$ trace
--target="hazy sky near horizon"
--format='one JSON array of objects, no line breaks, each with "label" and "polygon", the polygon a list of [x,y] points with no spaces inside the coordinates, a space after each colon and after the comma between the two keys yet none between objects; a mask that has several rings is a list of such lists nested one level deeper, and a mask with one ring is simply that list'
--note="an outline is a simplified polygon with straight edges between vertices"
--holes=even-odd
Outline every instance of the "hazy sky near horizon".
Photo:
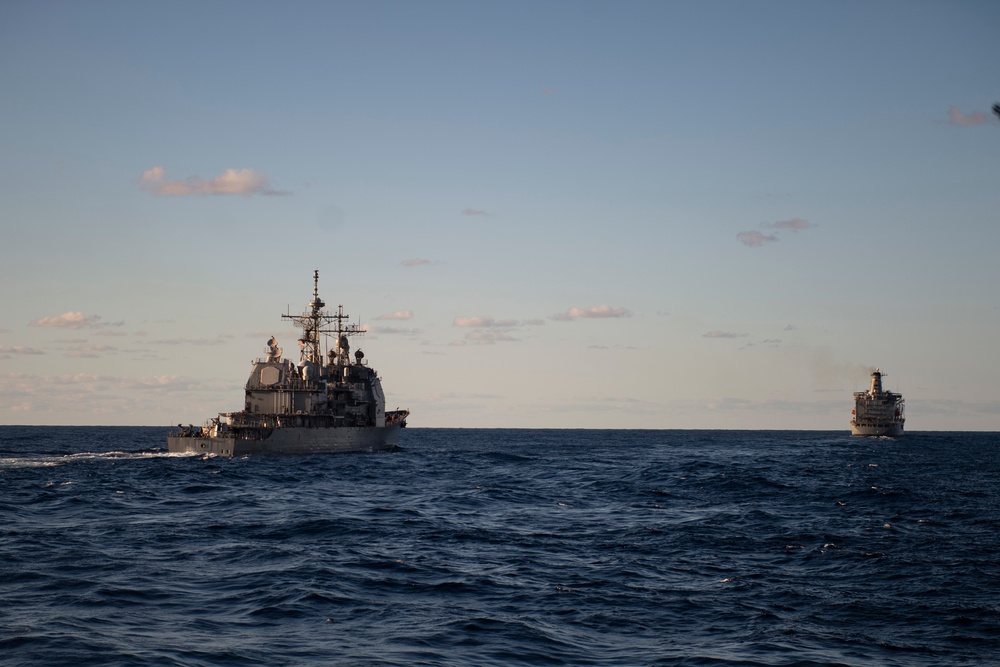
[{"label": "hazy sky near horizon", "polygon": [[6,2],[0,12],[0,424],[192,424],[242,405],[243,383],[271,334],[294,359],[297,334],[279,315],[304,309],[318,268],[321,296],[370,330],[360,346],[382,377],[390,408],[408,407],[413,427],[765,428],[848,429],[853,391],[864,389],[875,365],[887,373],[886,387],[905,393],[909,430],[1000,430],[1000,123],[990,109],[1000,98],[1000,4],[993,2],[707,2]]}]

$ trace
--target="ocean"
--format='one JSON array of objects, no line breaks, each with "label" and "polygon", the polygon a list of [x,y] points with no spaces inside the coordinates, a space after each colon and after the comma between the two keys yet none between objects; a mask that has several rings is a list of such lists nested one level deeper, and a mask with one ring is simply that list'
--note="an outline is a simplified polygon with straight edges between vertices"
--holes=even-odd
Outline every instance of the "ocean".
[{"label": "ocean", "polygon": [[0,664],[34,666],[537,665],[946,666],[1000,665],[1000,433],[910,433],[899,439],[852,438],[845,432],[775,431],[405,429],[400,452],[226,459],[165,454],[166,427],[0,427]]}]

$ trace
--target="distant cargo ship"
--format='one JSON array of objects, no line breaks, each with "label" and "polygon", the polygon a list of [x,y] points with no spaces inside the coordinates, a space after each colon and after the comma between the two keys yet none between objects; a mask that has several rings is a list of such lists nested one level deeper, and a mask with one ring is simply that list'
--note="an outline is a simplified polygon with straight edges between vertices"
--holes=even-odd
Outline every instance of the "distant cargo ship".
[{"label": "distant cargo ship", "polygon": [[[349,337],[365,333],[359,326],[345,323],[347,316],[340,305],[334,314],[324,310],[325,304],[318,294],[318,271],[314,271],[314,296],[302,315],[281,315],[302,329],[300,364],[284,359],[275,337],[270,339],[265,350],[267,357],[256,361],[245,387],[245,406],[242,411],[222,413],[201,427],[182,427],[167,437],[168,452],[234,456],[253,454],[303,454],[387,450],[395,447],[399,432],[406,424],[407,410],[386,411],[380,379],[359,350],[350,358]],[[329,336],[334,337],[334,345],[324,356],[322,342]]]},{"label": "distant cargo ship", "polygon": [[877,368],[871,374],[871,386],[869,391],[854,392],[855,406],[851,423],[852,435],[861,436],[903,436],[905,417],[905,404],[901,394],[883,390],[881,381],[884,374]]}]

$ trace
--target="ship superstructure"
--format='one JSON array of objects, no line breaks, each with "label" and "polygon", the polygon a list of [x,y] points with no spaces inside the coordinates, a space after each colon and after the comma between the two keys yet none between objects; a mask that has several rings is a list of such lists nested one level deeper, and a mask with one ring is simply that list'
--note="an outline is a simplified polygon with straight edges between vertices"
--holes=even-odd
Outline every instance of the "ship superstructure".
[{"label": "ship superstructure", "polygon": [[852,435],[867,436],[903,436],[905,417],[905,403],[901,394],[883,390],[882,379],[885,375],[877,367],[871,374],[871,385],[869,391],[854,392],[855,406],[851,423]]},{"label": "ship superstructure", "polygon": [[[265,453],[287,454],[385,450],[395,447],[399,431],[406,424],[407,410],[386,411],[380,378],[364,359],[364,353],[359,349],[350,356],[350,339],[365,332],[359,325],[350,324],[340,305],[334,313],[328,312],[318,293],[318,271],[314,271],[314,295],[303,314],[281,316],[301,328],[299,364],[285,358],[276,338],[272,336],[266,344],[264,358],[255,361],[245,387],[244,409],[237,412],[221,413],[201,427],[182,427],[168,435],[168,451],[177,453],[190,452],[228,456]],[[331,336],[335,343],[324,354],[323,345]]]}]

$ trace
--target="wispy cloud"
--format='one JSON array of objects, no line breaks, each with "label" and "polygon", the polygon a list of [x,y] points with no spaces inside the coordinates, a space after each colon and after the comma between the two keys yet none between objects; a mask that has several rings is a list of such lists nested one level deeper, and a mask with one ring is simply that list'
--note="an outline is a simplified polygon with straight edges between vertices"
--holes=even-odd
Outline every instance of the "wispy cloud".
[{"label": "wispy cloud", "polygon": [[764,223],[762,227],[770,229],[778,229],[803,230],[816,226],[803,219],[799,218],[795,218],[790,220],[773,222],[774,223]]},{"label": "wispy cloud", "polygon": [[987,115],[983,112],[977,111],[967,115],[961,112],[957,106],[952,106],[949,110],[948,114],[949,118],[949,124],[960,126],[977,126],[985,124],[988,119]]},{"label": "wispy cloud", "polygon": [[362,327],[368,334],[377,335],[418,335],[422,333],[420,329],[414,328],[409,328],[375,325],[365,323]]},{"label": "wispy cloud", "polygon": [[703,337],[708,338],[716,338],[731,339],[749,337],[749,333],[741,333],[725,331],[710,331],[703,334]]},{"label": "wispy cloud", "polygon": [[474,209],[470,208],[467,208],[462,211],[462,216],[490,216],[487,212],[483,210]]},{"label": "wispy cloud", "polygon": [[605,304],[585,308],[575,307],[571,307],[564,313],[553,315],[552,319],[563,321],[567,321],[580,319],[621,318],[631,317],[632,313],[628,309],[619,307],[612,307]]},{"label": "wispy cloud", "polygon": [[4,382],[0,384],[0,396],[23,393],[44,395],[50,397],[55,393],[79,393],[80,389],[107,394],[116,390],[133,391],[151,390],[158,391],[189,391],[205,384],[201,381],[189,378],[181,378],[177,376],[147,376],[134,378],[109,376],[87,373],[78,373],[70,375],[36,375],[21,373],[8,373],[3,376]]},{"label": "wispy cloud", "polygon": [[779,347],[782,343],[782,339],[766,339],[758,341],[747,341],[741,349],[746,349],[758,346]]},{"label": "wispy cloud", "polygon": [[779,240],[777,236],[772,234],[765,234],[758,231],[743,231],[738,233],[737,237],[740,242],[747,246],[753,247],[763,245],[767,243],[777,242]]},{"label": "wispy cloud", "polygon": [[413,315],[412,311],[408,310],[401,310],[388,314],[381,315],[375,318],[377,320],[407,320],[412,319]]},{"label": "wispy cloud", "polygon": [[663,404],[630,396],[597,395],[587,396],[576,395],[560,398],[559,403],[552,405],[549,409],[558,412],[571,412],[584,411],[590,413],[610,413],[620,417],[623,414],[663,414]]},{"label": "wispy cloud", "polygon": [[289,193],[273,189],[267,176],[252,169],[226,169],[221,175],[207,179],[196,176],[174,180],[166,178],[166,169],[160,166],[155,166],[143,172],[138,183],[140,188],[154,194],[169,196],[214,195],[284,195]]},{"label": "wispy cloud", "polygon": [[474,329],[466,334],[463,340],[452,341],[451,346],[463,346],[469,343],[480,345],[490,345],[502,342],[514,342],[520,340],[512,335],[520,326],[534,326],[545,322],[536,319],[526,320],[515,320],[511,319],[499,320],[489,316],[470,316],[468,317],[456,317],[453,322],[453,326]]},{"label": "wispy cloud", "polygon": [[173,376],[148,376],[131,378],[85,373],[66,375],[36,375],[21,373],[0,374],[0,402],[13,412],[43,414],[58,411],[61,419],[68,414],[76,414],[81,420],[99,414],[114,414],[120,416],[124,407],[134,411],[139,404],[144,404],[147,410],[162,410],[165,398],[181,395],[189,402],[192,391],[218,391],[220,387],[198,380]]},{"label": "wispy cloud", "polygon": [[429,260],[420,258],[416,258],[412,259],[408,259],[401,262],[401,265],[407,267],[413,267],[425,265],[433,263]]},{"label": "wispy cloud", "polygon": [[507,333],[495,331],[473,331],[466,334],[465,339],[476,344],[484,344],[491,345],[500,342],[514,342],[519,340]]},{"label": "wispy cloud", "polygon": [[84,343],[71,348],[66,352],[65,356],[73,358],[100,358],[106,353],[119,351],[117,347],[103,344],[88,344]]},{"label": "wispy cloud", "polygon": [[183,345],[210,346],[226,344],[233,337],[229,335],[220,335],[213,338],[187,338],[179,337],[168,339],[149,340],[148,343],[162,345]]},{"label": "wispy cloud", "polygon": [[469,317],[456,317],[453,322],[453,326],[460,327],[485,328],[512,328],[519,325],[518,320],[497,320],[491,317],[485,316],[473,316]]},{"label": "wispy cloud", "polygon": [[41,355],[45,354],[43,351],[32,347],[24,346],[12,346],[4,345],[0,347],[0,359],[7,359],[12,358],[11,355]]},{"label": "wispy cloud", "polygon": [[54,316],[46,316],[38,318],[29,322],[29,326],[40,327],[50,327],[70,329],[92,328],[99,329],[110,326],[124,326],[124,321],[109,323],[101,321],[101,316],[97,315],[85,315],[81,312],[77,311],[68,311],[60,315]]},{"label": "wispy cloud", "polygon": [[[753,247],[761,246],[770,243],[777,242],[780,238],[774,233],[770,234],[754,230],[740,231],[736,236],[739,241],[746,246]],[[770,230],[790,230],[795,232],[816,227],[817,226],[801,218],[794,218],[789,220],[761,223],[760,228]]]}]

